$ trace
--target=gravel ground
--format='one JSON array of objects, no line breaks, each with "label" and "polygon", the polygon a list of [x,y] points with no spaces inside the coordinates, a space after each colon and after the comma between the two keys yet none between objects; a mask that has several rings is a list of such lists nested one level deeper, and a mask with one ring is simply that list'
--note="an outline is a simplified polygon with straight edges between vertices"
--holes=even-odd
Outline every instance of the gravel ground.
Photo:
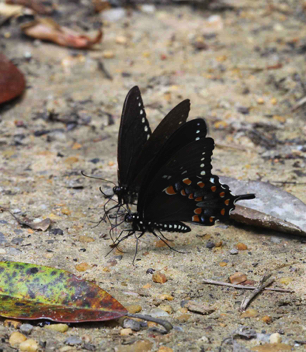
[{"label": "gravel ground", "polygon": [[[34,41],[20,34],[17,24],[13,22],[0,28],[0,44],[5,55],[14,61],[25,75],[27,82],[26,92],[21,99],[1,107],[0,124],[0,182],[1,206],[9,207],[17,217],[25,214],[30,218],[49,218],[53,221],[51,231],[41,232],[22,227],[6,212],[0,215],[0,260],[22,261],[61,268],[87,279],[95,281],[124,305],[169,320],[175,327],[169,334],[159,334],[150,325],[125,336],[121,322],[70,325],[66,332],[55,331],[36,325],[28,337],[38,342],[40,350],[53,351],[95,350],[100,351],[217,351],[222,342],[241,326],[255,329],[257,336],[249,340],[238,337],[224,346],[224,351],[284,351],[303,351],[306,339],[305,268],[305,244],[302,239],[265,230],[230,223],[217,225],[211,228],[192,226],[192,232],[185,234],[169,234],[172,247],[185,253],[172,252],[149,234],[142,238],[134,267],[135,239],[131,238],[121,245],[122,252],[115,250],[107,256],[110,249],[109,224],[94,225],[103,213],[104,199],[98,189],[110,184],[80,176],[81,170],[116,182],[116,156],[117,136],[122,105],[127,92],[135,83],[140,87],[150,123],[153,129],[168,111],[183,99],[191,99],[191,118],[204,116],[217,145],[214,152],[213,169],[215,174],[244,180],[291,181],[281,187],[306,203],[305,181],[306,115],[303,106],[294,110],[296,102],[304,96],[306,12],[300,1],[255,1],[235,1],[232,6],[218,12],[195,10],[187,6],[158,7],[151,13],[134,10],[115,22],[104,21],[104,39],[92,50],[74,50],[48,43]],[[259,295],[251,304],[247,312],[241,313],[239,307],[245,294],[244,290],[204,284],[204,278],[227,282],[235,272],[243,273],[257,284],[267,271],[275,277],[274,286],[295,290],[291,293],[267,291]],[[60,15],[56,20],[63,25],[92,29],[102,19],[101,15],[92,15],[86,0],[78,6],[71,1],[58,7]],[[3,321],[0,326],[2,351],[14,351],[8,339],[17,329]],[[153,282],[149,268],[162,272],[168,280],[162,284]],[[189,301],[212,309],[209,315],[191,311]],[[100,60],[111,78],[101,70]]]}]

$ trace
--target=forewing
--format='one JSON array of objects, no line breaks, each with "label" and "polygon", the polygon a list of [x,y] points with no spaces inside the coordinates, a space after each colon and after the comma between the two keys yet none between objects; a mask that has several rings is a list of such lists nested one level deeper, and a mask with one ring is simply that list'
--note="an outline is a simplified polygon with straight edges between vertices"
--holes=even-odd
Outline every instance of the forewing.
[{"label": "forewing", "polygon": [[[213,147],[213,140],[206,138],[207,130],[207,127],[204,119],[195,119],[187,122],[178,128],[164,144],[159,152],[148,165],[145,171],[145,175],[142,180],[139,199],[143,196],[147,190],[147,185],[151,183],[157,172],[159,172],[167,162],[171,159],[174,164],[182,155],[189,160],[189,154],[194,152],[194,148],[198,154],[200,150],[197,143],[201,140],[206,139],[206,149],[212,145],[211,152],[206,154],[206,158],[207,160],[206,165],[210,165],[210,159]],[[178,173],[180,169],[173,169],[172,174]],[[179,152],[178,156],[175,160],[172,156]],[[190,162],[194,162],[193,158]],[[205,150],[201,150],[202,153]]]},{"label": "forewing", "polygon": [[153,132],[151,136],[147,142],[143,147],[136,166],[133,170],[133,175],[131,178],[132,187],[136,189],[139,188],[144,176],[147,172],[149,164],[153,160],[154,156],[158,154],[172,134],[181,126],[185,123],[188,117],[190,109],[190,100],[187,99],[181,102],[168,113]]},{"label": "forewing", "polygon": [[143,147],[151,135],[151,131],[149,126],[139,88],[135,85],[128,93],[125,100],[122,113],[118,139],[118,152],[117,156],[118,162],[118,180],[120,186],[127,186],[131,175],[136,167],[138,159]]}]

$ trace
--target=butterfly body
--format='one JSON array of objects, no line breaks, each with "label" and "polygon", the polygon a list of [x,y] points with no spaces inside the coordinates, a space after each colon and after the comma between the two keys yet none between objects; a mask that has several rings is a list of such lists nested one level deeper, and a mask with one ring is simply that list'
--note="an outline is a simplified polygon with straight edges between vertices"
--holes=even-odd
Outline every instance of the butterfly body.
[{"label": "butterfly body", "polygon": [[154,233],[155,230],[159,231],[174,232],[179,232],[184,233],[189,232],[191,231],[190,227],[186,226],[184,223],[177,221],[173,221],[161,222],[151,221],[148,219],[144,219],[138,214],[140,213],[130,213],[132,214],[127,213],[125,217],[125,221],[132,224],[132,230],[134,231],[149,232]]},{"label": "butterfly body", "polygon": [[[118,149],[117,153],[118,167],[118,184],[112,189],[117,198],[119,203],[110,209],[119,208],[125,205],[134,204],[137,199],[138,194],[142,180],[151,161],[162,147],[164,143],[178,127],[186,122],[190,108],[190,102],[188,99],[183,101],[171,110],[164,118],[152,134],[146,114],[139,87],[135,86],[128,93],[125,99],[122,112],[118,138]],[[105,210],[106,217],[110,210]]]}]

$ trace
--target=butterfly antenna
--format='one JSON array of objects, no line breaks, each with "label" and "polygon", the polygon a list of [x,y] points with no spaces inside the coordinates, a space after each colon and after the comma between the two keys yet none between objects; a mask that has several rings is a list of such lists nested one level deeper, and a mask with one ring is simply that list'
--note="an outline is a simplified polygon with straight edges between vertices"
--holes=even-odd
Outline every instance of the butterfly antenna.
[{"label": "butterfly antenna", "polygon": [[234,202],[236,202],[242,200],[248,200],[256,198],[255,195],[256,194],[243,194],[245,195],[240,195],[236,196]]},{"label": "butterfly antenna", "polygon": [[105,182],[108,182],[114,184],[115,187],[117,185],[112,181],[108,180],[98,177],[86,175],[82,170],[81,173],[84,177],[95,179],[101,180]]}]

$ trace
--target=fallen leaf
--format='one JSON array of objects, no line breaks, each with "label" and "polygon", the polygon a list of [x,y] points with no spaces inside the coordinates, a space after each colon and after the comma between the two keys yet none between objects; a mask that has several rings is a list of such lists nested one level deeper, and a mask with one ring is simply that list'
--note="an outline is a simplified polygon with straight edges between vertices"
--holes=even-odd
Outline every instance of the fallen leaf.
[{"label": "fallen leaf", "polygon": [[25,217],[22,220],[14,215],[8,208],[2,207],[0,205],[0,211],[6,211],[21,225],[30,227],[31,229],[38,230],[46,231],[50,226],[51,224],[51,220],[48,218],[38,222],[35,222],[35,220],[31,220]]},{"label": "fallen leaf", "polygon": [[72,274],[64,270],[39,265],[8,261],[6,262],[0,262],[0,316],[27,320],[40,319],[48,319],[60,322],[71,322],[102,321],[116,319],[127,314],[127,310],[116,300],[106,292],[90,281],[83,280]]},{"label": "fallen leaf", "polygon": [[220,182],[227,184],[230,188],[233,194],[255,193],[256,197],[255,199],[244,201],[240,201],[240,205],[236,205],[235,209],[230,216],[233,220],[247,224],[292,234],[306,236],[306,205],[301,200],[277,187],[265,182],[253,181],[243,181],[228,177],[220,177]]},{"label": "fallen leaf", "polygon": [[62,27],[50,18],[38,18],[35,20],[22,25],[21,28],[25,34],[31,37],[38,39],[50,41],[62,46],[64,46],[82,49],[87,49],[91,47],[95,44],[100,42],[102,38],[102,30],[99,30],[95,38],[90,38],[66,27]]},{"label": "fallen leaf", "polygon": [[4,102],[8,101],[20,95],[24,91],[25,87],[25,80],[23,75],[14,64],[9,61],[6,56],[0,53],[0,104]]},{"label": "fallen leaf", "polygon": [[237,272],[235,273],[229,277],[230,282],[233,284],[241,284],[241,283],[246,281],[247,280],[247,276],[243,273],[239,272]]},{"label": "fallen leaf", "polygon": [[50,14],[53,12],[52,8],[44,6],[42,3],[36,0],[5,0],[6,4],[15,5],[20,5],[31,9],[37,13],[40,14],[45,15]]}]

